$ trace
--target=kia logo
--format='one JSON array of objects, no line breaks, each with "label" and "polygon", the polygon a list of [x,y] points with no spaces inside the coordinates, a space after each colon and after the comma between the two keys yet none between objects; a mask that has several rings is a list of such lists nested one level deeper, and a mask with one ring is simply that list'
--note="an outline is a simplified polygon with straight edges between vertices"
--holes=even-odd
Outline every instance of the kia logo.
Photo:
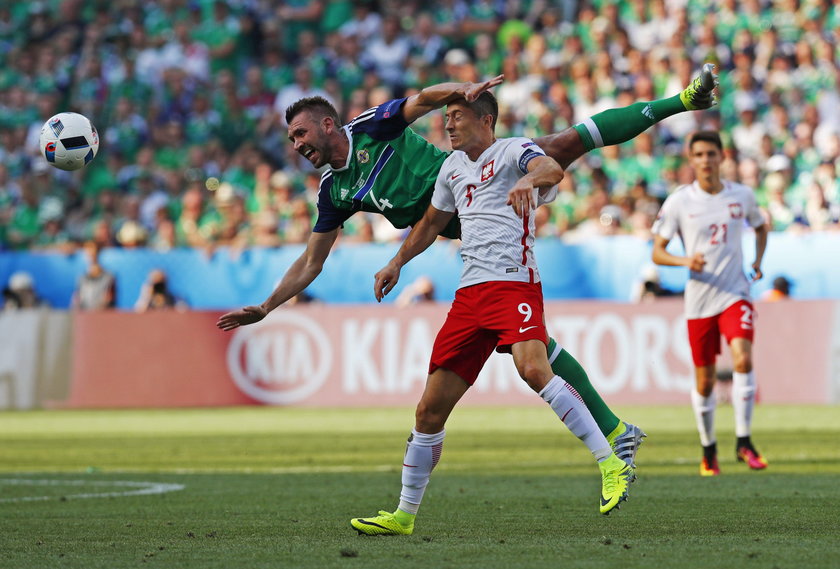
[{"label": "kia logo", "polygon": [[257,324],[238,328],[228,346],[227,357],[228,370],[240,390],[255,400],[268,404],[287,405],[303,401],[314,393],[325,383],[332,366],[332,351],[329,339],[319,324],[311,319],[293,311],[278,310]]}]

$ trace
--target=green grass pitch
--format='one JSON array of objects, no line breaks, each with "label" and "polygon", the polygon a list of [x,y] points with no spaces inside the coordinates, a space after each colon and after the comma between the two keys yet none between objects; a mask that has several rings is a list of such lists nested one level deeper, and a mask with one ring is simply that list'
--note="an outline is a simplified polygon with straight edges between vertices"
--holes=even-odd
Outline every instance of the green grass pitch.
[{"label": "green grass pitch", "polygon": [[349,518],[396,507],[404,442],[413,422],[412,409],[357,410],[258,408],[184,410],[7,412],[0,414],[0,567],[17,569],[158,567],[181,568],[613,568],[790,569],[840,567],[840,415],[838,407],[757,407],[753,439],[771,463],[766,472],[751,472],[735,461],[731,407],[718,407],[718,434],[722,476],[712,479],[698,477],[699,446],[689,406],[617,408],[621,416],[642,426],[650,436],[638,452],[639,477],[622,509],[607,517],[598,514],[599,474],[592,457],[547,408],[457,408],[449,423],[442,461],[433,476],[412,537],[360,537],[349,527]]}]

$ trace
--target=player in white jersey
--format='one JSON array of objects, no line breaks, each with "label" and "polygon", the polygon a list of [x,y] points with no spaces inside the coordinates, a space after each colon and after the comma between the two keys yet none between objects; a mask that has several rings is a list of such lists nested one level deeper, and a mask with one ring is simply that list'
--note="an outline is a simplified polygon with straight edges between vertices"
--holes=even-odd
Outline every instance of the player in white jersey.
[{"label": "player in white jersey", "polygon": [[[534,216],[527,212],[524,218],[508,203],[508,192],[515,187],[532,159],[545,156],[543,152],[530,138],[509,138],[497,140],[474,160],[463,151],[455,152],[445,160],[439,172],[431,202],[436,209],[453,214],[459,212],[462,242],[460,250],[464,265],[459,288],[490,281],[540,282],[533,250],[535,228]],[[554,200],[556,189],[552,186],[539,201],[543,203]]]},{"label": "player in white jersey", "polygon": [[381,511],[377,517],[351,519],[351,526],[366,535],[412,534],[417,512],[432,470],[440,458],[445,432],[444,427],[449,414],[474,381],[493,349],[512,353],[520,377],[546,401],[569,429],[585,443],[598,462],[602,474],[601,513],[607,514],[626,499],[628,486],[634,469],[615,455],[591,414],[574,388],[552,372],[545,350],[548,339],[543,316],[543,297],[533,248],[535,224],[533,213],[539,198],[551,199],[554,185],[563,178],[563,169],[528,138],[496,139],[493,132],[499,108],[492,94],[484,91],[473,103],[462,99],[447,104],[445,124],[454,151],[440,168],[431,202],[422,219],[413,228],[394,258],[375,277],[374,293],[378,301],[394,288],[403,265],[430,246],[456,213],[460,218],[464,267],[460,283],[450,311],[434,343],[425,390],[416,409],[415,426],[409,438],[403,465],[401,498],[396,512]]},{"label": "player in white jersey", "polygon": [[[724,335],[730,347],[734,365],[732,395],[736,426],[736,457],[755,470],[765,469],[768,463],[756,450],[751,441],[751,421],[756,389],[752,360],[755,314],[750,295],[750,281],[743,271],[742,234],[748,225],[754,230],[756,247],[751,277],[753,281],[762,278],[761,265],[767,242],[767,226],[757,205],[753,190],[746,186],[721,179],[722,143],[717,132],[703,131],[690,136],[687,156],[697,179],[691,184],[682,186],[666,199],[653,225],[654,238],[652,258],[656,264],[689,267],[690,274],[685,293],[685,311],[696,379],[696,390],[692,391],[691,398],[703,449],[700,473],[705,476],[719,475],[714,426],[715,399],[714,394],[716,357],[721,352],[720,337]],[[676,256],[666,251],[667,244],[677,234],[682,240],[687,256]]]}]

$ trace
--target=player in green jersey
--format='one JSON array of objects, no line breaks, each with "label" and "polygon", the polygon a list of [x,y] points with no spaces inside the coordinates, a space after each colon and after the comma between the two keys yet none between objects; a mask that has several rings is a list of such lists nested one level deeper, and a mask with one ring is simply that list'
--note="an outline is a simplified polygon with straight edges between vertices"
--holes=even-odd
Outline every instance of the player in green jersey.
[{"label": "player in green jersey", "polygon": [[[407,98],[392,100],[364,112],[342,127],[335,107],[324,99],[316,97],[299,100],[286,110],[289,138],[296,150],[317,168],[329,165],[321,179],[318,203],[318,218],[304,252],[290,267],[268,299],[260,305],[245,307],[221,316],[216,326],[227,331],[262,320],[267,314],[305,289],[320,273],[344,221],[358,211],[381,213],[397,228],[409,227],[421,219],[430,201],[438,171],[447,155],[415,133],[409,126],[416,119],[460,97],[472,102],[483,92],[501,83],[503,76],[479,83],[446,83],[430,86]],[[705,65],[700,75],[681,93],[670,98],[605,111],[559,133],[535,139],[536,144],[565,168],[588,151],[601,146],[617,144],[631,139],[657,122],[679,112],[708,108],[714,104],[713,92],[716,82],[711,65]],[[552,339],[547,347],[553,371],[578,391],[618,456],[633,466],[637,448],[645,434],[638,427],[620,420],[602,400],[578,362]],[[442,233],[445,237],[457,237],[459,228],[453,222]]]}]

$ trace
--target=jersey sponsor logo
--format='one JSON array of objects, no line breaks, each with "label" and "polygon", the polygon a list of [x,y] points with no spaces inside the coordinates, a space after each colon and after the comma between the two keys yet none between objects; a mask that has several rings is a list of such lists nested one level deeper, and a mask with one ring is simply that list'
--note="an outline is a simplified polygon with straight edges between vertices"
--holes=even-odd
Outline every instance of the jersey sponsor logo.
[{"label": "jersey sponsor logo", "polygon": [[537,328],[537,326],[535,324],[534,326],[524,327],[525,328],[521,327],[519,329],[519,333],[524,333],[532,329]]},{"label": "jersey sponsor logo", "polygon": [[370,156],[369,152],[365,149],[361,149],[356,151],[356,157],[359,163],[365,164],[370,161]]},{"label": "jersey sponsor logo", "polygon": [[520,145],[523,147],[521,148],[527,148],[531,146],[535,146],[535,143],[532,141]]},{"label": "jersey sponsor logo", "polygon": [[457,174],[452,175],[450,179],[450,180],[454,180],[460,176],[461,174],[459,173],[455,173]]},{"label": "jersey sponsor logo", "polygon": [[329,339],[322,327],[313,319],[289,310],[275,312],[259,323],[250,326],[238,328],[228,346],[227,355],[227,368],[236,386],[249,397],[266,404],[284,405],[301,402],[319,390],[326,381],[332,367],[333,355]]},{"label": "jersey sponsor logo", "polygon": [[732,203],[728,205],[730,213],[732,219],[740,219],[744,217],[742,205],[739,203]]},{"label": "jersey sponsor logo", "polygon": [[653,107],[649,104],[642,109],[641,113],[648,118],[652,120],[654,120],[655,117],[652,108]]},{"label": "jersey sponsor logo", "polygon": [[507,268],[505,272],[509,274],[510,273],[514,273],[518,272],[519,269],[515,267],[511,268]]},{"label": "jersey sponsor logo", "polygon": [[344,200],[346,199],[350,191],[349,189],[341,189],[340,192],[341,199]]},{"label": "jersey sponsor logo", "polygon": [[494,175],[494,160],[492,160],[488,163],[483,165],[481,171],[481,182],[485,182],[491,179]]}]

